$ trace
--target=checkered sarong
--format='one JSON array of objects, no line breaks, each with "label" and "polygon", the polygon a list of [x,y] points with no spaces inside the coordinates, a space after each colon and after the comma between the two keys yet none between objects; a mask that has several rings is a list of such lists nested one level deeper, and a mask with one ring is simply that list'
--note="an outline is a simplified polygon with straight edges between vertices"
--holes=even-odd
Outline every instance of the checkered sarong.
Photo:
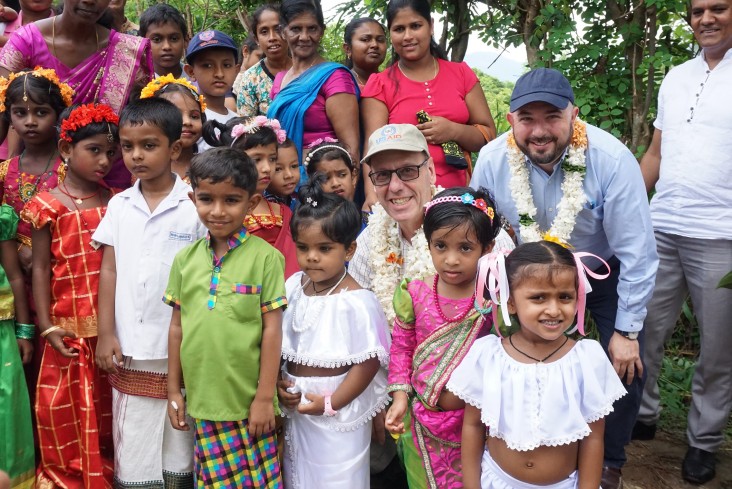
[{"label": "checkered sarong", "polygon": [[196,419],[194,458],[194,469],[196,476],[196,487],[235,488],[254,488],[283,489],[277,450],[276,433],[273,431],[259,438],[251,437],[248,430],[248,421],[225,421],[221,422]]}]

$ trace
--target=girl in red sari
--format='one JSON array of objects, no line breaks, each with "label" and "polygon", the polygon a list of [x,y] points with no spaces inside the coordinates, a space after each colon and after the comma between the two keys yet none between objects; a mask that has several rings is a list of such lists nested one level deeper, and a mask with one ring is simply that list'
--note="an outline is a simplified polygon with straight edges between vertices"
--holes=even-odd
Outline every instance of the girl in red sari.
[{"label": "girl in red sari", "polygon": [[[254,162],[258,171],[257,193],[263,194],[270,182],[270,175],[276,163],[278,154],[278,144],[285,141],[286,135],[276,119],[268,119],[264,116],[257,116],[251,119],[235,118],[223,124],[213,120],[205,122],[203,133],[205,141],[212,146],[229,146],[245,152]],[[299,271],[295,246],[290,229],[291,211],[288,207],[263,198],[251,213],[246,218],[244,224],[249,232],[262,238],[281,252],[285,259],[285,279]]]},{"label": "girl in red sari", "polygon": [[39,194],[28,203],[21,217],[33,225],[33,294],[36,304],[37,324],[45,341],[35,402],[41,458],[37,474],[37,488],[111,488],[113,476],[111,418],[111,390],[105,373],[94,369],[94,354],[97,338],[97,294],[102,252],[90,239],[103,216],[112,193],[101,181],[111,168],[118,147],[118,118],[110,107],[98,104],[69,107],[62,115],[59,151],[67,167],[65,180],[56,188]]}]

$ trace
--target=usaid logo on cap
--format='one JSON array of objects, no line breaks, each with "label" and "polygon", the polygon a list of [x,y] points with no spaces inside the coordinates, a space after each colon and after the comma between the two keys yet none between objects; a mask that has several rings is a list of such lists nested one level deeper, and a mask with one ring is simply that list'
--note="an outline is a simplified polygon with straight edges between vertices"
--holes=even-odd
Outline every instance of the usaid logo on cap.
[{"label": "usaid logo on cap", "polygon": [[209,41],[213,39],[215,35],[215,31],[211,30],[206,30],[208,31],[204,31],[199,34],[199,40],[204,41]]},{"label": "usaid logo on cap", "polygon": [[381,131],[381,137],[377,138],[375,142],[377,144],[383,143],[383,142],[397,139],[401,139],[402,136],[399,134],[397,134],[397,127],[393,125],[388,125],[383,127]]}]

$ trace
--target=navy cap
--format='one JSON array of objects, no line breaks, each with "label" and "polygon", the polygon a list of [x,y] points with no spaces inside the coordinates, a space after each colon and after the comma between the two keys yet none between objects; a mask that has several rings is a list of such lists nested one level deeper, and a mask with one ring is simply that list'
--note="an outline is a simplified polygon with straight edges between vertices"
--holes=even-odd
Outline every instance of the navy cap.
[{"label": "navy cap", "polygon": [[569,82],[565,76],[557,70],[546,68],[539,68],[528,72],[521,76],[517,81],[511,96],[510,105],[510,111],[513,112],[530,103],[539,101],[550,104],[560,109],[565,109],[570,103],[574,104],[574,96],[573,91]]},{"label": "navy cap", "polygon": [[234,50],[235,61],[238,63],[238,47],[230,36],[218,30],[206,30],[195,35],[190,41],[186,53],[186,61],[190,64],[192,55],[209,48],[224,48]]}]

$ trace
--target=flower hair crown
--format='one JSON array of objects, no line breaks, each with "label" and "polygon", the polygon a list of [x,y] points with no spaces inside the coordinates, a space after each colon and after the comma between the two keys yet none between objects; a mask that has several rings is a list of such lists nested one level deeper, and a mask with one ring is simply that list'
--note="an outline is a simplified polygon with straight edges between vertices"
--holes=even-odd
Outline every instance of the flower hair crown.
[{"label": "flower hair crown", "polygon": [[[66,107],[70,106],[73,102],[74,91],[67,83],[60,81],[54,69],[46,69],[38,66],[32,71],[23,71],[9,74],[8,78],[0,77],[0,112],[4,112],[8,108],[5,106],[7,90],[11,82],[18,78],[30,75],[44,78],[58,87],[63,101]],[[24,90],[23,101],[27,103],[28,99],[26,85],[24,85]]]},{"label": "flower hair crown", "polygon": [[[112,108],[103,104],[95,104],[91,103],[82,105],[72,110],[68,117],[61,124],[61,128],[60,139],[71,143],[74,139],[67,133],[76,131],[92,123],[98,123],[105,122],[109,124],[119,125],[119,118]],[[109,137],[110,142],[113,140],[110,127]]]},{"label": "flower hair crown", "polygon": [[155,97],[158,92],[164,92],[168,85],[173,84],[182,86],[189,90],[195,99],[199,103],[201,112],[206,110],[207,106],[203,94],[199,93],[198,89],[185,78],[175,78],[170,72],[169,74],[159,77],[149,82],[142,90],[140,94],[140,99],[152,98]]},{"label": "flower hair crown", "polygon": [[282,129],[278,119],[269,119],[265,116],[260,115],[250,119],[245,123],[241,123],[234,126],[231,130],[231,135],[233,138],[231,146],[242,136],[246,134],[252,134],[258,131],[262,127],[267,127],[271,129],[275,132],[278,144],[282,144],[286,139],[286,132]]},{"label": "flower hair crown", "polygon": [[342,147],[335,144],[327,144],[317,147],[319,145],[325,143],[339,143],[338,139],[328,137],[320,138],[312,142],[307,148],[316,148],[309,152],[302,165],[307,168],[311,160],[318,152],[330,150],[339,150],[346,155],[351,167],[353,166],[353,162],[349,153]]},{"label": "flower hair crown", "polygon": [[460,203],[473,206],[488,216],[492,225],[495,213],[493,208],[487,205],[486,201],[481,198],[477,199],[471,194],[467,192],[460,196],[448,196],[436,198],[425,204],[425,215],[433,207],[442,203],[453,202]]}]

